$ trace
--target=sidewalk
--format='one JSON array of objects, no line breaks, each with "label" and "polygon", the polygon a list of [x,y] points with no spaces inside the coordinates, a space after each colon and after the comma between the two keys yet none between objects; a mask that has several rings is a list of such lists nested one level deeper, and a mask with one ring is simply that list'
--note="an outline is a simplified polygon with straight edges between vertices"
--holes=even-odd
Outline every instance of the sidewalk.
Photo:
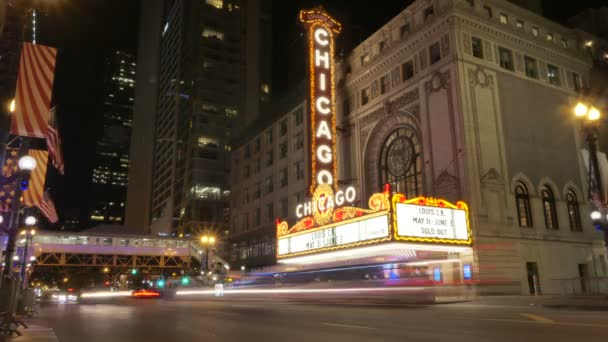
[{"label": "sidewalk", "polygon": [[495,306],[533,306],[564,309],[579,310],[608,311],[608,295],[571,296],[547,295],[542,296],[480,296],[474,299],[472,303],[480,305]]},{"label": "sidewalk", "polygon": [[[28,329],[20,327],[19,332],[23,335],[21,336],[13,337],[4,339],[7,341],[24,342],[55,342],[59,341],[52,329],[42,325],[44,323],[37,319],[28,319],[24,322],[28,325]],[[4,341],[1,336],[0,341]]]}]

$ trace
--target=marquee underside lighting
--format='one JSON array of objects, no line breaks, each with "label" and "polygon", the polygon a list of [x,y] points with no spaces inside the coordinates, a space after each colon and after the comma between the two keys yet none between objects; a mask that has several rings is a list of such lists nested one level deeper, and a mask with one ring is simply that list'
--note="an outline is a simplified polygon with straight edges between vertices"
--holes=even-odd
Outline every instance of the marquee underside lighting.
[{"label": "marquee underside lighting", "polygon": [[385,243],[331,252],[326,252],[317,254],[281,259],[277,261],[281,264],[314,264],[353,259],[358,259],[388,256],[402,256],[406,259],[408,255],[412,255],[411,251],[432,251],[456,253],[470,251],[472,247],[441,245],[418,244],[412,243],[393,242],[389,243]]}]

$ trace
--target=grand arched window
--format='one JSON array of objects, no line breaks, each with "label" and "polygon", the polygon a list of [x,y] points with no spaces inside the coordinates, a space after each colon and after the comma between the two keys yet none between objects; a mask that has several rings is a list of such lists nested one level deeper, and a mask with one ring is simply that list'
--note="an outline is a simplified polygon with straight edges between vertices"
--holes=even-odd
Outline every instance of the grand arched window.
[{"label": "grand arched window", "polygon": [[423,177],[422,166],[423,168],[421,145],[418,137],[414,129],[409,126],[406,126],[395,130],[389,135],[383,145],[380,156],[380,186],[389,182],[393,191],[404,194],[409,198],[415,197],[421,195],[423,191]]},{"label": "grand arched window", "polygon": [[515,189],[516,202],[518,214],[518,222],[520,227],[532,227],[532,219],[530,201],[530,196],[527,187],[522,182],[518,182]]},{"label": "grand arched window", "polygon": [[546,229],[551,230],[558,230],[559,228],[557,219],[557,215],[555,202],[555,198],[553,192],[549,187],[545,185],[541,192],[543,208]]},{"label": "grand arched window", "polygon": [[567,193],[566,197],[568,214],[570,226],[571,231],[576,232],[582,232],[582,227],[579,208],[579,204],[575,193],[571,188]]}]

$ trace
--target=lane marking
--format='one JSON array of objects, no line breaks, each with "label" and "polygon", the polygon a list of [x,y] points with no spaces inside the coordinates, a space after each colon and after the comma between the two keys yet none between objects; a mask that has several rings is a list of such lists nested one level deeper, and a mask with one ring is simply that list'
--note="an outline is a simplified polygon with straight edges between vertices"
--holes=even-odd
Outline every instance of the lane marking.
[{"label": "lane marking", "polygon": [[232,316],[240,316],[242,315],[238,313],[228,312],[213,310],[207,310],[207,313],[214,314],[218,314]]},{"label": "lane marking", "polygon": [[535,321],[541,323],[551,324],[555,324],[555,321],[538,315],[527,313],[521,313],[520,315],[527,318]]},{"label": "lane marking", "polygon": [[[489,318],[463,318],[461,319],[472,320],[484,321],[507,322],[518,323],[529,324],[537,324],[541,323],[537,321],[525,320],[511,319]],[[570,322],[556,322],[550,325],[555,326],[571,326],[590,327],[608,329],[608,325],[588,323]]]},{"label": "lane marking", "polygon": [[364,326],[354,325],[343,324],[335,323],[321,323],[321,325],[331,326],[348,328],[363,329],[378,329],[376,328]]}]

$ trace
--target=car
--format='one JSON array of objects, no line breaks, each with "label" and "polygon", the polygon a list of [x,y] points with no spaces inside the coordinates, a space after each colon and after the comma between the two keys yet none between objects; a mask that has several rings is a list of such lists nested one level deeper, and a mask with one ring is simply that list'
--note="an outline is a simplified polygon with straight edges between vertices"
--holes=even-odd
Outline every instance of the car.
[{"label": "car", "polygon": [[138,289],[133,291],[131,295],[134,298],[159,298],[160,296],[160,292],[154,289],[145,289],[141,288],[143,289]]}]

